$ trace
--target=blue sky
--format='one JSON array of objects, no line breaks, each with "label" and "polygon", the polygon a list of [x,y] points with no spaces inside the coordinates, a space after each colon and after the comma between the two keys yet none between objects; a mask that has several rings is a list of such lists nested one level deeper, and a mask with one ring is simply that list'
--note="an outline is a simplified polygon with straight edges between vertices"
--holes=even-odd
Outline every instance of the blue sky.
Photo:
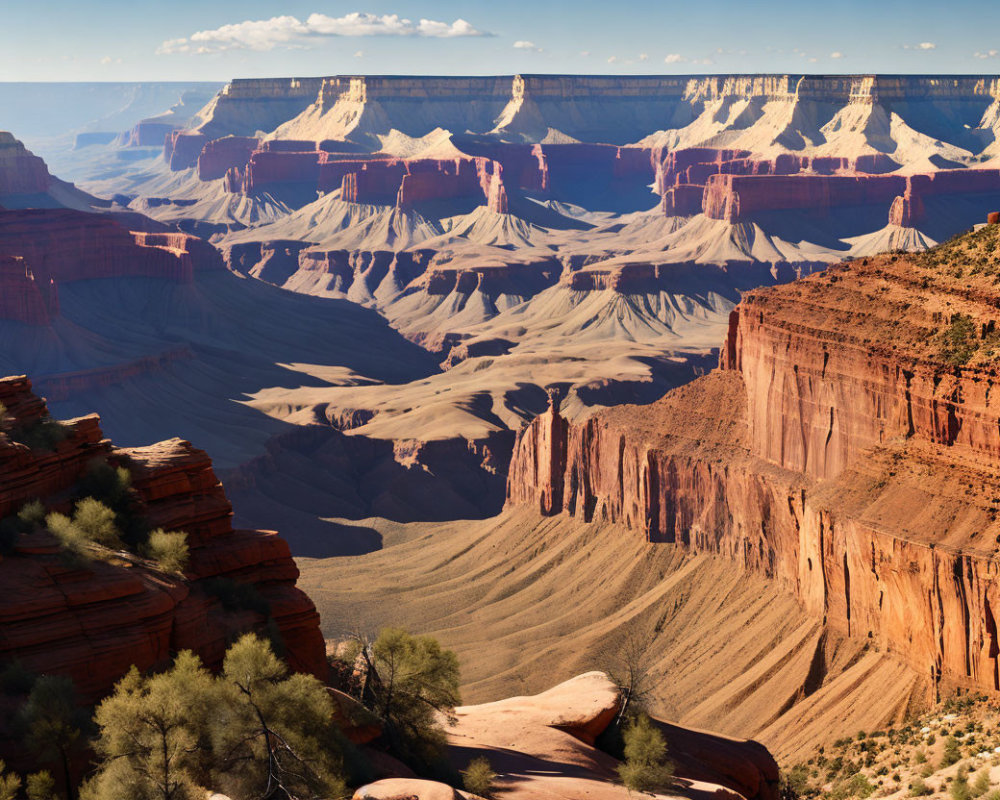
[{"label": "blue sky", "polygon": [[31,3],[4,2],[0,42],[0,80],[225,80],[229,78],[349,73],[488,74],[523,72],[605,73],[854,72],[944,73],[1000,73],[1000,4],[954,0],[944,5],[923,0],[811,2],[732,0],[617,0],[491,0],[383,0],[379,2],[180,0],[35,0]]}]

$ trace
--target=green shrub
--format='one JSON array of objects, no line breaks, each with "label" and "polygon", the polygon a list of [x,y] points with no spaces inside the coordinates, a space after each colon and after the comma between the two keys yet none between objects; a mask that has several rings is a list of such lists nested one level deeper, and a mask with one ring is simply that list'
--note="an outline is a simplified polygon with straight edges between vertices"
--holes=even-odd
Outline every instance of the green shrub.
[{"label": "green shrub", "polygon": [[83,533],[88,540],[100,545],[112,548],[121,548],[120,536],[116,524],[116,516],[113,510],[95,498],[87,497],[77,502],[73,518],[73,522]]},{"label": "green shrub", "polygon": [[87,556],[88,545],[98,545],[112,549],[120,549],[122,545],[117,526],[115,513],[101,502],[91,498],[85,498],[77,502],[73,518],[57,512],[49,513],[45,519],[46,528],[59,540],[61,546],[68,552],[77,556]]},{"label": "green shrub", "polygon": [[913,762],[916,764],[923,764],[927,762],[926,756],[923,750],[917,750],[914,754]]},{"label": "green shrub", "polygon": [[41,501],[36,499],[25,504],[20,510],[17,515],[18,520],[25,526],[31,528],[44,525],[47,509]]},{"label": "green shrub", "polygon": [[187,565],[189,557],[189,548],[187,542],[187,534],[183,532],[168,532],[158,528],[152,532],[144,550],[147,557],[156,561],[164,571],[178,573],[182,573]]},{"label": "green shrub", "polygon": [[966,775],[963,771],[959,770],[949,787],[949,793],[952,800],[971,800],[972,795]]},{"label": "green shrub", "polygon": [[971,787],[972,796],[978,798],[986,794],[990,788],[990,778],[988,769],[984,769],[977,773]]},{"label": "green shrub", "polygon": [[14,773],[7,772],[5,763],[0,759],[0,800],[15,800],[21,787],[21,780],[19,776]]},{"label": "green shrub", "polygon": [[26,781],[26,793],[28,800],[56,800],[55,782],[48,770],[29,774]]},{"label": "green shrub", "polygon": [[624,731],[624,745],[625,762],[618,767],[619,776],[629,790],[655,792],[668,789],[672,781],[674,767],[667,757],[667,745],[661,732],[653,724],[648,716],[641,714]]},{"label": "green shrub", "polygon": [[485,757],[478,757],[470,761],[466,769],[461,772],[463,784],[466,791],[487,798],[492,797],[495,787],[495,781],[498,776],[492,769],[489,760]]},{"label": "green shrub", "polygon": [[128,469],[121,467],[114,467],[101,459],[96,459],[89,464],[86,472],[80,480],[78,487],[81,494],[101,501],[117,511],[123,510],[123,506],[130,497],[131,483],[131,475]]},{"label": "green shrub", "polygon": [[922,778],[916,778],[910,785],[909,790],[909,794],[914,797],[921,797],[933,794],[933,789],[927,785]]},{"label": "green shrub", "polygon": [[11,439],[26,446],[33,451],[51,452],[55,450],[59,443],[66,439],[69,434],[68,428],[59,422],[45,418],[22,428],[16,428],[9,433]]},{"label": "green shrub", "polygon": [[940,767],[944,768],[956,763],[961,759],[961,755],[958,740],[953,736],[949,735],[945,741]]},{"label": "green shrub", "polygon": [[64,551],[75,559],[88,557],[87,547],[89,543],[82,531],[74,524],[72,519],[61,513],[53,512],[46,517],[46,527],[56,538]]}]

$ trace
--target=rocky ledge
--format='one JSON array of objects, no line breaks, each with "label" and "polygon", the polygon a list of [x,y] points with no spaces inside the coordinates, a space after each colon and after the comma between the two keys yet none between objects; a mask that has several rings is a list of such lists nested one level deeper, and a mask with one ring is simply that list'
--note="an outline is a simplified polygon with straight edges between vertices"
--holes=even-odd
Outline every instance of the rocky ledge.
[{"label": "rocky ledge", "polygon": [[[92,702],[104,696],[133,663],[143,670],[166,663],[179,650],[192,649],[210,666],[218,666],[233,636],[244,630],[279,632],[289,662],[295,669],[326,677],[325,647],[315,606],[295,585],[298,573],[286,543],[274,532],[232,529],[232,509],[205,453],[179,438],[142,448],[116,449],[102,434],[98,417],[93,415],[61,423],[62,438],[48,449],[33,449],[10,438],[11,425],[22,429],[43,423],[47,416],[45,402],[34,394],[26,377],[0,379],[0,401],[4,408],[4,432],[0,432],[0,519],[15,514],[27,503],[39,499],[49,508],[69,512],[82,480],[97,462],[127,468],[140,512],[150,526],[187,532],[190,558],[183,575],[160,570],[152,563],[123,552],[108,560],[70,559],[49,534],[20,534],[0,559],[0,583],[6,588],[0,600],[0,663],[17,661],[32,672],[72,676],[83,701]],[[254,596],[254,603],[237,602],[219,587],[240,587],[229,593],[235,597]]]}]

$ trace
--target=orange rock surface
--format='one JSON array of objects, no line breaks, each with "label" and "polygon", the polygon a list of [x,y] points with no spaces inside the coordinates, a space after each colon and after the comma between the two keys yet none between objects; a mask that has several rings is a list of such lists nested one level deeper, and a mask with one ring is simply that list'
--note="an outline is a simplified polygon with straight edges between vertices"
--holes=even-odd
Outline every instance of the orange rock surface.
[{"label": "orange rock surface", "polygon": [[[141,670],[165,663],[180,649],[192,649],[210,666],[217,667],[234,635],[248,629],[263,629],[268,621],[259,609],[227,609],[211,590],[211,579],[223,578],[253,586],[267,605],[285,645],[287,662],[295,669],[326,677],[325,650],[317,613],[310,599],[295,587],[298,572],[285,542],[276,533],[232,529],[232,509],[205,453],[178,439],[143,448],[116,449],[104,438],[96,415],[64,422],[68,435],[50,452],[32,450],[0,433],[0,518],[9,515],[31,500],[41,499],[50,507],[68,510],[75,486],[95,458],[128,467],[141,511],[152,526],[187,532],[191,555],[184,577],[156,570],[152,564],[124,554],[120,559],[74,563],[63,556],[55,540],[46,535],[20,536],[11,553],[0,558],[0,583],[6,588],[0,601],[0,662],[17,659],[31,671],[71,675],[84,701],[98,700],[135,663]],[[25,378],[0,379],[0,398],[11,421],[21,426],[43,418],[47,410]]]},{"label": "orange rock surface", "polygon": [[1000,269],[995,225],[921,256],[886,256],[847,263],[790,285],[749,292],[733,314],[719,369],[649,406],[611,408],[579,424],[567,425],[554,409],[536,419],[518,438],[508,480],[508,504],[623,522],[654,541],[676,543],[696,552],[717,552],[786,586],[807,610],[849,635],[867,638],[938,681],[1000,691],[996,610],[1000,604],[1000,418],[995,311],[1000,295],[995,279]]}]

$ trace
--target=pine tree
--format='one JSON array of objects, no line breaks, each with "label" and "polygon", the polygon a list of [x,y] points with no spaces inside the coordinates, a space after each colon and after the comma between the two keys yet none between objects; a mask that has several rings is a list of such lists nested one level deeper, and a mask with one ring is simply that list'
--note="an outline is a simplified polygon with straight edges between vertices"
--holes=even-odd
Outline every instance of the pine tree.
[{"label": "pine tree", "polygon": [[113,800],[124,797],[140,800],[192,800],[200,796],[195,775],[198,764],[197,754],[215,691],[214,681],[195,654],[185,651],[179,654],[172,670],[146,678],[134,668],[116,685],[114,693],[100,704],[95,715],[99,736],[95,748],[104,761],[90,787],[93,800]]},{"label": "pine tree", "polygon": [[234,796],[289,797],[339,796],[346,791],[341,776],[340,748],[333,722],[333,702],[325,687],[314,677],[299,673],[289,675],[286,667],[275,655],[268,642],[248,633],[231,646],[226,655],[220,680],[220,701],[212,721],[212,742],[216,765],[216,785]]},{"label": "pine tree", "polygon": [[26,701],[19,714],[21,724],[25,732],[25,743],[41,762],[55,766],[61,774],[65,788],[67,800],[75,800],[76,776],[73,769],[75,758],[85,746],[83,731],[87,726],[86,713],[77,705],[74,686],[70,679],[62,676],[42,676],[35,681]]}]

